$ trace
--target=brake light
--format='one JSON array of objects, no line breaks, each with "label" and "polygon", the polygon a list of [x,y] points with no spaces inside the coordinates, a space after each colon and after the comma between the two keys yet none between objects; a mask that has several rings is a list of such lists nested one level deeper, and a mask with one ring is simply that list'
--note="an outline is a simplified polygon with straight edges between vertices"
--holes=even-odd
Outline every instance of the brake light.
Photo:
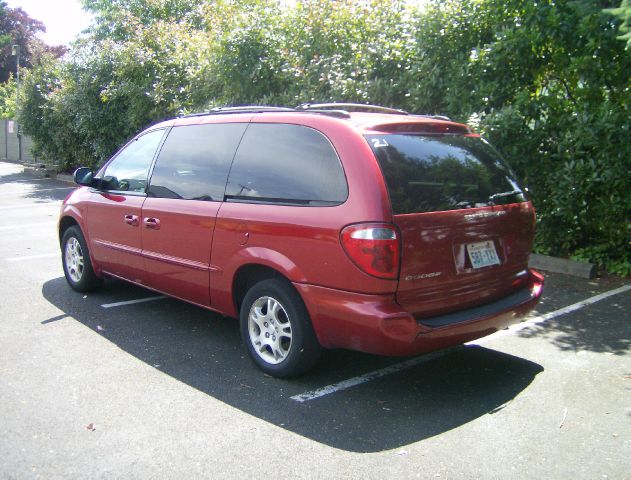
[{"label": "brake light", "polygon": [[396,230],[393,226],[385,224],[359,224],[346,227],[341,231],[341,243],[346,253],[355,264],[364,272],[379,278],[394,279],[398,277],[400,261],[400,241]]}]

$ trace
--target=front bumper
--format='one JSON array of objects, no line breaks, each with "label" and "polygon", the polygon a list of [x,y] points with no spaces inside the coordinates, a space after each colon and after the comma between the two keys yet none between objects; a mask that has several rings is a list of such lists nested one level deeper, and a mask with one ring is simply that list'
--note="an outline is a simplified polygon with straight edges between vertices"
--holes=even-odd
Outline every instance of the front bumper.
[{"label": "front bumper", "polygon": [[489,335],[520,321],[537,303],[542,293],[544,278],[534,270],[530,270],[527,285],[512,294],[490,303],[444,315],[418,320],[396,303],[394,295],[368,295],[343,291],[305,284],[294,284],[301,295],[310,314],[315,332],[321,345],[326,348],[343,348],[375,354],[395,356],[413,355],[449,347]]}]

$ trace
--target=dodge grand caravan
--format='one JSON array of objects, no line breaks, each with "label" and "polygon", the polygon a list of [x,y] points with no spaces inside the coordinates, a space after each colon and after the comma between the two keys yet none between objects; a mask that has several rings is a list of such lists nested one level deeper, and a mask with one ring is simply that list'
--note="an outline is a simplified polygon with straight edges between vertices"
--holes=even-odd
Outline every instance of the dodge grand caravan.
[{"label": "dodge grand caravan", "polygon": [[346,104],[319,104],[295,108],[267,107],[230,107],[162,122],[138,134],[96,173],[82,167],[74,173],[79,187],[64,201],[58,226],[65,277],[72,288],[82,293],[96,288],[104,277],[116,277],[239,319],[242,338],[255,364],[269,374],[281,377],[300,374],[315,364],[322,348],[343,348],[384,355],[413,355],[463,343],[492,333],[520,320],[537,303],[542,291],[543,277],[527,267],[534,234],[535,218],[533,206],[508,165],[489,144],[466,126],[441,117],[420,116],[381,107]]}]

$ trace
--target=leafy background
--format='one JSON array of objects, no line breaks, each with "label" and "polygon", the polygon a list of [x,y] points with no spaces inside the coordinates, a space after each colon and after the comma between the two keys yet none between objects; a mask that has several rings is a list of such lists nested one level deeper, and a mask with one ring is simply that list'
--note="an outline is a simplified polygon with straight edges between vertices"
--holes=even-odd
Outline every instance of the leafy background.
[{"label": "leafy background", "polygon": [[[42,53],[25,72],[18,113],[24,132],[33,137],[39,157],[62,164],[65,169],[102,163],[131,135],[157,120],[222,105],[259,104],[293,105],[311,101],[369,102],[429,114],[442,114],[474,126],[500,150],[529,187],[538,213],[537,252],[596,262],[614,274],[631,275],[631,140],[630,131],[631,83],[631,0],[616,1],[598,0],[431,0],[424,5],[397,0],[215,0],[83,0],[84,6],[96,16],[92,27],[78,38],[64,58],[55,58],[54,52]],[[0,114],[11,110],[11,79],[0,87]]]}]

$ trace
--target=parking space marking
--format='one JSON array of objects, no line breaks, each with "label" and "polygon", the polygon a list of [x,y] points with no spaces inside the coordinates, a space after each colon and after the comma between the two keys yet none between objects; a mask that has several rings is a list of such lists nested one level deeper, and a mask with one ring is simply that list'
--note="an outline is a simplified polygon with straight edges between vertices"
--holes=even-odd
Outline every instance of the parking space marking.
[{"label": "parking space marking", "polygon": [[396,364],[355,377],[308,392],[292,396],[292,400],[302,403],[343,390],[392,374],[408,369],[434,359],[439,358],[464,347],[462,345],[446,349],[433,352]]},{"label": "parking space marking", "polygon": [[7,225],[0,226],[0,231],[14,230],[18,230],[24,228],[33,228],[37,227],[45,229],[51,228],[58,224],[56,222],[52,222],[44,223],[40,222],[40,223],[25,224]]},{"label": "parking space marking", "polygon": [[25,209],[29,209],[37,207],[60,207],[62,203],[61,201],[55,201],[53,202],[36,203],[30,204],[19,204],[0,206],[0,210],[8,210]]},{"label": "parking space marking", "polygon": [[480,345],[489,341],[497,339],[502,337],[511,335],[527,328],[537,325],[543,324],[552,319],[578,310],[608,298],[631,290],[631,285],[625,285],[616,289],[605,292],[551,312],[533,318],[512,326],[508,329],[497,332],[487,337],[476,340],[470,343]]},{"label": "parking space marking", "polygon": [[130,305],[147,302],[164,299],[170,298],[166,296],[153,296],[155,297],[150,297],[139,299],[127,301],[118,302],[106,304],[102,304],[101,307],[106,309]]},{"label": "parking space marking", "polygon": [[[292,396],[292,400],[302,403],[350,388],[421,364],[465,347],[459,346],[449,349],[437,351],[371,372],[311,391]],[[542,324],[552,319],[578,310],[608,298],[631,290],[631,285],[626,285],[619,288],[588,298],[584,300],[523,322],[484,338],[467,343],[467,345],[480,345],[499,338],[510,335],[532,326]]]},{"label": "parking space marking", "polygon": [[75,187],[56,187],[52,188],[48,188],[28,190],[4,191],[0,191],[0,196],[11,196],[24,194],[25,195],[29,195],[35,193],[54,191],[61,190],[69,190],[77,188]]},{"label": "parking space marking", "polygon": [[58,252],[55,253],[42,254],[36,255],[26,256],[22,256],[6,258],[5,260],[8,262],[27,261],[32,260],[50,258],[57,257],[61,254]]}]

